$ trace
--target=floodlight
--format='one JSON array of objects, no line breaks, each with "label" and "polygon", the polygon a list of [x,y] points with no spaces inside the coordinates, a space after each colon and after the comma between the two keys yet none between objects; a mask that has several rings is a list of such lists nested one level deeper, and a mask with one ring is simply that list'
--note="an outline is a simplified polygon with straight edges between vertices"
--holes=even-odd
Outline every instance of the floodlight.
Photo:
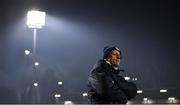
[{"label": "floodlight", "polygon": [[38,86],[38,83],[36,83],[32,84],[36,87]]},{"label": "floodlight", "polygon": [[71,105],[72,103],[72,101],[65,101],[64,104],[67,105]]},{"label": "floodlight", "polygon": [[59,80],[58,85],[62,85],[64,83],[60,81]]},{"label": "floodlight", "polygon": [[141,90],[137,90],[137,93],[143,93],[143,91]]},{"label": "floodlight", "polygon": [[55,94],[54,97],[57,98],[61,97],[61,95],[59,94]]},{"label": "floodlight", "polygon": [[124,77],[125,80],[130,80],[130,77],[126,77],[128,76]]},{"label": "floodlight", "polygon": [[167,89],[161,89],[160,92],[163,93],[167,92]]},{"label": "floodlight", "polygon": [[28,50],[26,50],[24,51],[25,55],[29,55],[30,53],[30,51]]},{"label": "floodlight", "polygon": [[34,64],[35,66],[39,66],[39,62],[35,62]]},{"label": "floodlight", "polygon": [[28,11],[27,16],[27,24],[29,28],[43,28],[41,27],[45,26],[45,17],[46,13],[44,12],[32,10],[33,11]]},{"label": "floodlight", "polygon": [[147,98],[143,98],[144,101],[147,101],[149,99]]},{"label": "floodlight", "polygon": [[84,97],[89,95],[87,94],[89,93],[82,93],[82,97],[83,95]]}]

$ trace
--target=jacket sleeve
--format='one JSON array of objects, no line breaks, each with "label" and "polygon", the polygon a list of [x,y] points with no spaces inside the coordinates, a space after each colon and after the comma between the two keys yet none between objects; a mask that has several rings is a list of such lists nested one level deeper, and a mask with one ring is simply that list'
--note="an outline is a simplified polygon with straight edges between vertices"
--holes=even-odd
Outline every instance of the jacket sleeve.
[{"label": "jacket sleeve", "polygon": [[[129,82],[125,80],[123,77],[119,76],[119,78],[118,78],[118,85],[119,85],[119,87],[123,90],[127,97],[129,101],[131,99],[134,98],[136,95],[137,94],[137,87],[136,87],[136,84],[134,84],[133,82]],[[123,80],[124,79],[124,80]]]},{"label": "jacket sleeve", "polygon": [[127,103],[127,99],[128,100],[126,95],[117,85],[113,83],[113,81],[108,78],[104,73],[92,73],[90,77],[89,75],[89,81],[94,89],[96,90],[97,94],[101,96],[102,99],[103,97],[103,99],[112,101],[119,102],[123,104],[124,102],[124,104]]}]

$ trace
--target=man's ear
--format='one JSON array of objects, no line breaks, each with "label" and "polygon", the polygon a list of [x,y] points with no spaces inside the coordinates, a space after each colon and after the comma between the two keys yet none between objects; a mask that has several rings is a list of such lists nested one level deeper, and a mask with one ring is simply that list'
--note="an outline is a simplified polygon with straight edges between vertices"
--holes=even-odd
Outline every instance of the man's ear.
[{"label": "man's ear", "polygon": [[110,62],[110,58],[105,59]]}]

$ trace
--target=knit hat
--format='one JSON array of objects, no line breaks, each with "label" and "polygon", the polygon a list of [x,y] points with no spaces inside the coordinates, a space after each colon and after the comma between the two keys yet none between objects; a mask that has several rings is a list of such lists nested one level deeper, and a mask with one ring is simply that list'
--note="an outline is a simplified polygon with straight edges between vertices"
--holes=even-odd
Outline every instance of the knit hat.
[{"label": "knit hat", "polygon": [[121,56],[121,51],[119,50],[120,49],[115,46],[111,46],[113,47],[106,46],[106,48],[105,46],[103,50],[104,56],[103,54],[103,59],[107,58],[109,54],[112,50],[116,50],[119,51],[119,52]]}]

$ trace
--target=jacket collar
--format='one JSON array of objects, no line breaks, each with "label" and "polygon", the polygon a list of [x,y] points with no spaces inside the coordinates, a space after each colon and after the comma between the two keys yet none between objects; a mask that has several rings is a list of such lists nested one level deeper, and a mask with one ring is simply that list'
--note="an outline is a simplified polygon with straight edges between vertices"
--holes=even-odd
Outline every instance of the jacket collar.
[{"label": "jacket collar", "polygon": [[103,67],[104,69],[105,70],[109,72],[116,73],[114,74],[119,74],[120,69],[119,71],[119,69],[116,70],[112,65],[108,63],[104,60],[99,60],[97,64],[97,66]]}]

